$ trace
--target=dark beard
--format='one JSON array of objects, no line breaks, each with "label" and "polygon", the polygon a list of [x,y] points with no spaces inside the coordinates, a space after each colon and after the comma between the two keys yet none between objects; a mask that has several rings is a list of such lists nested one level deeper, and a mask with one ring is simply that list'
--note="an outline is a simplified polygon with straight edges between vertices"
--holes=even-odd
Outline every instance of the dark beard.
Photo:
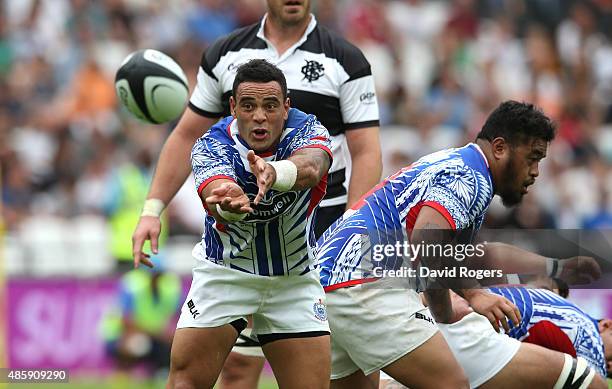
[{"label": "dark beard", "polygon": [[[513,188],[506,187],[503,191],[499,193],[502,201],[503,205],[507,207],[511,207],[519,204],[523,198],[523,194],[521,192],[511,189]],[[510,159],[510,160],[502,178],[502,182],[505,184],[513,183],[516,179],[515,169],[514,154]]]}]

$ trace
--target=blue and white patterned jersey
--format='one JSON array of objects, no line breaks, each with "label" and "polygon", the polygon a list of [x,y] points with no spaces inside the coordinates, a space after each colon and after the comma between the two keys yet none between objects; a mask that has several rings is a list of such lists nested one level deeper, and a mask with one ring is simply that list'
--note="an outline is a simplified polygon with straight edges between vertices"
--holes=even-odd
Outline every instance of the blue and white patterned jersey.
[{"label": "blue and white patterned jersey", "polygon": [[489,288],[492,292],[505,297],[514,303],[518,308],[521,314],[521,321],[518,327],[512,327],[508,335],[519,340],[525,339],[529,334],[529,329],[538,322],[545,320],[549,321],[558,327],[568,336],[574,347],[577,355],[582,357],[602,376],[606,376],[606,363],[602,339],[599,333],[597,321],[584,312],[574,304],[549,290],[543,289],[533,289],[521,287],[504,287],[502,288]]},{"label": "blue and white patterned jersey", "polygon": [[321,282],[327,291],[372,280],[372,274],[361,261],[374,244],[390,244],[407,241],[407,230],[412,230],[420,209],[425,205],[432,207],[444,215],[454,229],[471,234],[468,239],[472,240],[481,225],[494,193],[493,185],[487,161],[479,146],[472,143],[460,148],[448,149],[428,155],[384,180],[369,192],[326,231],[318,241],[317,254],[317,266],[320,267]]},{"label": "blue and white patterned jersey", "polygon": [[[264,276],[281,276],[307,273],[314,260],[313,250],[315,242],[312,221],[316,207],[325,193],[326,174],[317,186],[306,190],[282,192],[270,189],[257,206],[252,205],[254,211],[240,222],[224,224],[216,223],[215,219],[207,213],[201,242],[194,247],[193,254],[197,259],[210,261],[220,265],[248,273]],[[258,192],[255,176],[251,172],[246,156],[249,149],[248,145],[239,135],[237,124],[233,117],[229,116],[219,121],[203,136],[196,141],[191,154],[192,167],[199,195],[211,181],[218,179],[229,179],[235,181],[252,201]],[[279,143],[275,152],[259,155],[267,161],[275,161],[287,159],[298,150],[306,148],[321,148],[329,154],[331,159],[329,132],[317,121],[316,117],[291,108]]]}]

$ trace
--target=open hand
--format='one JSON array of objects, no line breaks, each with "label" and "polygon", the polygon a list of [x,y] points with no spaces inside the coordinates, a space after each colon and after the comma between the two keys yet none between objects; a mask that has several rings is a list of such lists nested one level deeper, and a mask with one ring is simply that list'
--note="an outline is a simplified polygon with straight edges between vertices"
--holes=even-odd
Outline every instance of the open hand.
[{"label": "open hand", "polygon": [[247,154],[247,158],[252,172],[255,176],[257,180],[258,189],[258,193],[254,200],[254,204],[257,205],[276,181],[276,172],[273,167],[260,157],[255,154],[251,149]]},{"label": "open hand", "polygon": [[206,198],[206,202],[209,209],[214,209],[218,203],[220,208],[226,211],[239,214],[240,213],[249,213],[254,210],[250,207],[250,201],[240,186],[233,182],[226,182],[211,191],[211,195]]},{"label": "open hand", "polygon": [[497,332],[499,332],[500,322],[506,332],[511,331],[506,318],[510,320],[514,326],[518,326],[520,322],[521,318],[520,312],[516,306],[509,300],[502,296],[494,294],[486,290],[472,289],[468,295],[466,292],[466,298],[473,309],[478,313],[486,317]]}]

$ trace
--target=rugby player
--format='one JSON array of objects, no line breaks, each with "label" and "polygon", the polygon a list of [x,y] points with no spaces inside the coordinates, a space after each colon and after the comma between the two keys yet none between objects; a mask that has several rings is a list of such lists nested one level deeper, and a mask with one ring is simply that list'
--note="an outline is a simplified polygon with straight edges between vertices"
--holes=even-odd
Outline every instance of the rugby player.
[{"label": "rugby player", "polygon": [[[183,116],[164,144],[141,218],[133,234],[134,257],[141,258],[144,240],[150,239],[153,252],[157,253],[160,224],[159,215],[189,175],[189,153],[196,139],[219,119],[230,114],[228,101],[238,65],[257,58],[266,59],[281,69],[286,77],[292,106],[317,117],[330,133],[334,160],[329,172],[326,193],[314,217],[315,234],[317,238],[357,200],[381,179],[382,163],[379,135],[379,111],[374,81],[369,62],[360,49],[332,30],[319,23],[311,12],[312,4],[311,0],[266,0],[267,12],[259,22],[236,30],[219,38],[204,51],[198,71],[197,83]],[[222,373],[221,388],[257,389],[257,381],[264,364],[263,354],[258,344],[250,335],[251,328],[247,328],[242,333]]]},{"label": "rugby player", "polygon": [[206,210],[203,238],[193,251],[196,261],[191,288],[182,309],[172,347],[169,388],[213,387],[225,360],[241,331],[246,327],[248,314],[253,316],[253,328],[281,388],[324,388],[329,386],[330,362],[330,344],[324,294],[316,272],[311,272],[312,250],[315,241],[311,215],[325,193],[326,177],[331,161],[329,133],[314,117],[290,107],[285,77],[279,69],[265,60],[252,60],[239,67],[234,82],[230,104],[232,115],[221,120],[196,142],[192,152],[192,166],[198,191]]},{"label": "rugby player", "polygon": [[[370,387],[377,384],[376,372],[382,370],[408,387],[462,388],[469,386],[467,378],[414,289],[384,289],[384,280],[373,277],[366,261],[373,245],[402,241],[426,242],[433,237],[428,231],[449,231],[472,240],[478,231],[494,194],[499,194],[506,206],[518,204],[539,173],[539,163],[546,155],[548,144],[554,137],[554,125],[541,111],[531,104],[507,101],[496,108],[488,117],[475,142],[460,148],[446,150],[431,154],[386,179],[368,193],[327,230],[319,241],[317,259],[321,274],[321,281],[327,293],[328,312],[332,338],[332,387],[349,388]],[[426,293],[431,312],[438,323],[450,323],[454,320],[448,289],[427,289]],[[490,309],[516,320],[515,308],[505,299],[498,299]],[[471,292],[466,294],[459,290],[469,300],[482,297],[481,293]],[[505,358],[511,358],[517,351],[509,349]]]}]

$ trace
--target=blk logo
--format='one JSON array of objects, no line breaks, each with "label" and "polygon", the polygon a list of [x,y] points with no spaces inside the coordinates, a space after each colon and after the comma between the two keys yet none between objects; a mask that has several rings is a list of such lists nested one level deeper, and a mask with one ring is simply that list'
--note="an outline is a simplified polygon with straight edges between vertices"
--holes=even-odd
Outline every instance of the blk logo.
[{"label": "blk logo", "polygon": [[195,319],[198,314],[199,316],[199,313],[196,308],[195,310],[195,305],[192,299],[187,302],[187,305],[194,319]]},{"label": "blk logo", "polygon": [[306,80],[311,83],[317,80],[324,75],[324,66],[320,63],[316,61],[312,60],[313,61],[306,60],[306,64],[301,68],[301,72],[304,76],[303,80]]},{"label": "blk logo", "polygon": [[430,322],[431,324],[435,324],[433,319],[421,313],[417,312],[416,314],[415,312],[415,318],[424,320]]}]

